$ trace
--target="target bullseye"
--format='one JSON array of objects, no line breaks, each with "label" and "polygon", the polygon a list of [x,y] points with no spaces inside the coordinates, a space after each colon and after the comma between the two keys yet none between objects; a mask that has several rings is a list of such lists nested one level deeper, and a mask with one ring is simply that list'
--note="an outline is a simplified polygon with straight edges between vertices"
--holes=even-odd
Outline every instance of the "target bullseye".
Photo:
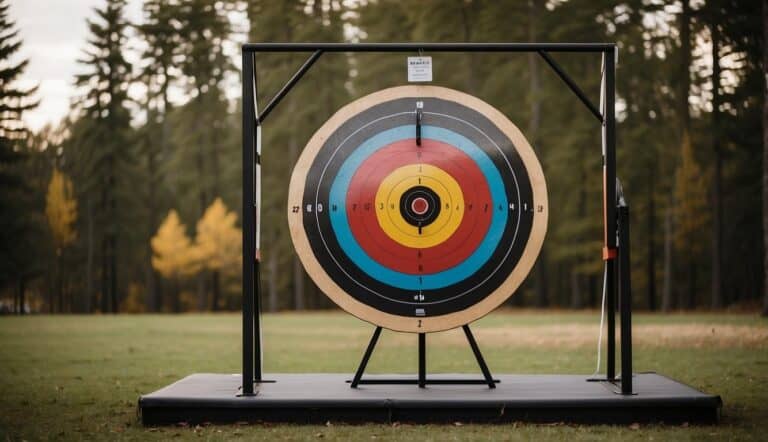
[{"label": "target bullseye", "polygon": [[[463,325],[491,311],[513,293],[530,269],[543,241],[547,217],[546,190],[539,163],[522,135],[502,114],[478,99],[449,89],[426,86],[408,86],[385,90],[362,98],[339,111],[312,137],[295,167],[289,191],[289,222],[296,251],[314,282],[341,307],[362,319],[396,330],[418,332],[436,331]],[[420,120],[420,144],[415,143],[417,107],[423,110]]]},{"label": "target bullseye", "polygon": [[424,197],[420,197],[413,198],[410,205],[412,212],[418,215],[422,215],[426,213],[430,207],[428,201]]}]

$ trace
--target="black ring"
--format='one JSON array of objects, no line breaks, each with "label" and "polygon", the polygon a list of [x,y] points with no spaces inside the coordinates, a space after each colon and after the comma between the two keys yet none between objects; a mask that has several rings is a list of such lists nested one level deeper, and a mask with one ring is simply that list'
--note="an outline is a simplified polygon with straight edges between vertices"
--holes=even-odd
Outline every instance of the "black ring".
[{"label": "black ring", "polygon": [[[406,222],[414,226],[421,227],[425,227],[432,223],[439,215],[441,207],[441,201],[438,195],[430,188],[423,186],[414,186],[403,193],[400,200],[400,212]],[[428,209],[425,213],[421,214],[416,213],[412,208],[412,202],[419,197],[426,199],[428,202]]]}]

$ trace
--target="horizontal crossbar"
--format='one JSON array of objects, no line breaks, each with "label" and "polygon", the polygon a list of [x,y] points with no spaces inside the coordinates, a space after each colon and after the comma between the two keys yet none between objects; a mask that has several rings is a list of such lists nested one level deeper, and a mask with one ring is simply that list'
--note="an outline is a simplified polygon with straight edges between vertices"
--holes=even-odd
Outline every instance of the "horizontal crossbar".
[{"label": "horizontal crossbar", "polygon": [[615,43],[246,43],[242,45],[243,52],[310,52],[319,50],[327,52],[415,52],[419,51],[442,52],[536,52],[540,51],[559,52],[588,52],[597,53],[614,51],[616,47]]}]

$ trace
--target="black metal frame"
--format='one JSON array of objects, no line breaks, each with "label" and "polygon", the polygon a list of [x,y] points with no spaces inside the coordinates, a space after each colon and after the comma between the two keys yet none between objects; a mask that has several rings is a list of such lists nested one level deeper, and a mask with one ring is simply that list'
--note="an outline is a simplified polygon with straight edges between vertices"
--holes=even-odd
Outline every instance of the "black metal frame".
[{"label": "black metal frame", "polygon": [[[603,257],[605,262],[608,327],[608,357],[605,381],[615,382],[615,310],[617,278],[621,296],[619,305],[621,310],[621,394],[632,394],[631,291],[629,272],[629,208],[624,204],[619,206],[616,198],[615,93],[615,73],[617,46],[611,43],[330,43],[247,43],[242,46],[243,168],[243,349],[242,394],[254,395],[254,384],[262,383],[259,268],[261,128],[266,118],[324,52],[377,52],[382,53],[471,52],[538,53],[588,109],[601,122],[603,141],[602,157],[603,169],[604,244]],[[286,53],[311,52],[310,56],[299,69],[274,96],[260,114],[258,110],[255,53],[280,52]],[[603,64],[601,91],[601,106],[599,110],[548,53],[556,52],[602,54]],[[419,378],[415,381],[420,387],[436,382],[425,379],[425,336],[419,333]],[[362,372],[381,332],[380,326],[374,333],[355,377],[359,383],[374,383],[376,380],[361,380]],[[481,382],[493,387],[489,371],[466,324],[464,330],[486,378]]]}]

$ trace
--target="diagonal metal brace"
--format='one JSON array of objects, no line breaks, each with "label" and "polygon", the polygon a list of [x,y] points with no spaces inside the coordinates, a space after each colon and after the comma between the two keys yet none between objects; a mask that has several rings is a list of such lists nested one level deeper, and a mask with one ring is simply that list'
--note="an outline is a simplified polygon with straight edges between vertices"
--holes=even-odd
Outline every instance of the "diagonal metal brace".
[{"label": "diagonal metal brace", "polygon": [[257,116],[257,124],[261,125],[266,118],[278,104],[288,93],[320,57],[324,51],[321,50],[316,50],[311,55],[288,81],[275,95],[268,103],[262,112]]},{"label": "diagonal metal brace", "polygon": [[604,118],[599,109],[595,106],[578,86],[551,57],[546,51],[537,51],[539,54],[580,100],[601,123],[604,123]]}]

